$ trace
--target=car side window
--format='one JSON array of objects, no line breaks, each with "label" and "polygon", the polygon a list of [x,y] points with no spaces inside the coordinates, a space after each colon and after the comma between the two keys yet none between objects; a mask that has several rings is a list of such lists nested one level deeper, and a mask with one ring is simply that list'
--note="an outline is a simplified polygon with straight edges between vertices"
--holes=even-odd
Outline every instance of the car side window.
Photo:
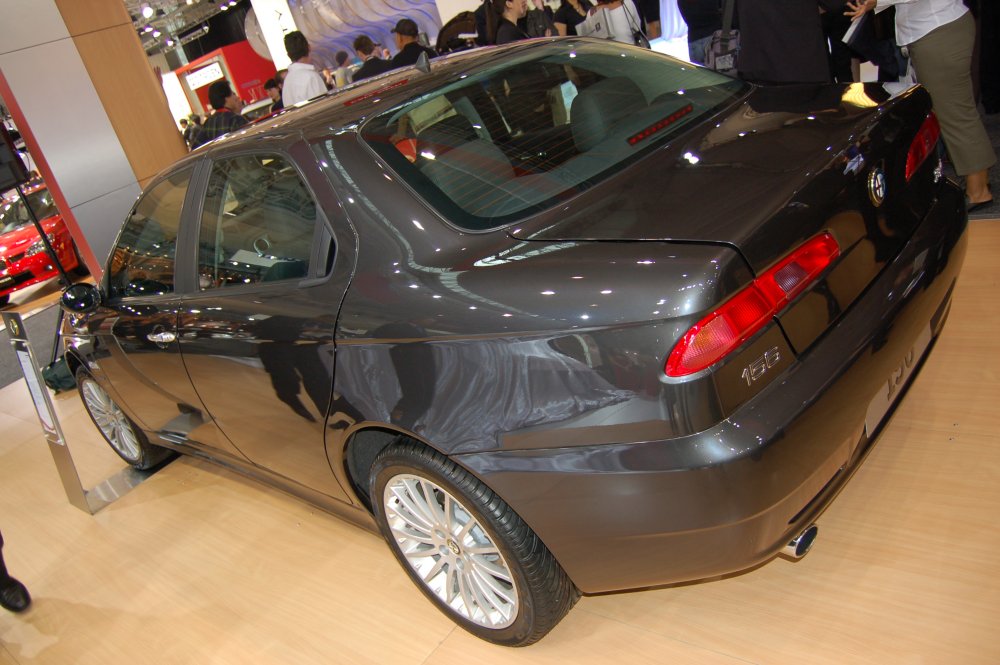
[{"label": "car side window", "polygon": [[109,279],[109,296],[114,297],[158,295],[174,292],[174,267],[177,241],[184,201],[193,169],[189,168],[172,175],[143,194],[124,225],[112,254],[108,273]]},{"label": "car side window", "polygon": [[199,287],[203,290],[307,277],[317,215],[316,203],[298,173],[284,157],[272,154],[252,154],[220,160],[213,165],[206,194],[199,237]]}]

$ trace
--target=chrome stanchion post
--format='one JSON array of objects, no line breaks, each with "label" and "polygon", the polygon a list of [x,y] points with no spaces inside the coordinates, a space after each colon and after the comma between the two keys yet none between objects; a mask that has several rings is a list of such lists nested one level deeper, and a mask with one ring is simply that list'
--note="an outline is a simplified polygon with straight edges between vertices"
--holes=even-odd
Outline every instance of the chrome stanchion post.
[{"label": "chrome stanchion post", "polygon": [[74,506],[93,515],[110,504],[150,477],[156,471],[142,471],[129,466],[116,473],[89,490],[84,488],[62,431],[48,391],[33,353],[20,315],[12,312],[3,312],[2,317],[19,363],[68,500]]},{"label": "chrome stanchion post", "polygon": [[89,513],[93,512],[87,498],[87,493],[83,487],[62,431],[49,394],[43,380],[33,353],[20,315],[12,312],[3,312],[2,317],[21,368],[37,414],[67,497],[72,505]]}]

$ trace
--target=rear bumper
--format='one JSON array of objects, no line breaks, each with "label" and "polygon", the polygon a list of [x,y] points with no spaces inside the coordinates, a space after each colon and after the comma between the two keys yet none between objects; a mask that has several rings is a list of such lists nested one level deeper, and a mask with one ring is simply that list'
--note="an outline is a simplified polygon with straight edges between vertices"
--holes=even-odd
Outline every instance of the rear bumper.
[{"label": "rear bumper", "polygon": [[964,201],[956,189],[949,185],[901,253],[831,330],[768,387],[724,421],[704,432],[675,439],[553,449],[487,452],[454,457],[503,497],[540,536],[582,592],[593,593],[694,580],[747,569],[774,556],[823,511],[859,464],[872,440],[864,427],[870,404],[907,360],[919,370],[919,360],[911,354],[929,332],[934,340],[943,326],[967,246]]}]

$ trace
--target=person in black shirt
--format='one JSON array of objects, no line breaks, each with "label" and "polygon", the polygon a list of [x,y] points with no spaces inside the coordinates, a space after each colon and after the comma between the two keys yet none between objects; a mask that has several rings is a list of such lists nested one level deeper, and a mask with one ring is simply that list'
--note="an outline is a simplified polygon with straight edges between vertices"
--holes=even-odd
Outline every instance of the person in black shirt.
[{"label": "person in black shirt", "polygon": [[576,26],[585,20],[589,12],[594,7],[589,0],[563,0],[554,15],[554,23],[560,36],[578,36]]},{"label": "person in black shirt", "polygon": [[353,47],[358,57],[363,63],[355,72],[352,79],[354,82],[383,73],[392,69],[391,63],[378,57],[375,52],[375,45],[368,35],[363,34],[356,37],[353,43]]},{"label": "person in black shirt", "polygon": [[827,42],[822,29],[820,6],[827,11],[843,12],[845,0],[819,0],[813,3],[800,0],[770,0],[760,3],[737,2],[736,7],[741,35],[741,48],[737,63],[740,78],[757,83],[783,84],[787,83],[822,84],[831,82]]},{"label": "person in black shirt", "polygon": [[421,53],[426,53],[428,58],[436,57],[436,52],[419,44],[417,40],[419,33],[416,23],[412,19],[404,18],[398,21],[392,32],[394,36],[398,52],[390,61],[393,69],[415,64]]},{"label": "person in black shirt", "polygon": [[281,88],[277,80],[273,78],[267,80],[264,85],[265,91],[273,101],[269,109],[269,113],[275,113],[283,108],[283,103],[281,95]]},{"label": "person in black shirt", "polygon": [[191,113],[188,117],[188,125],[183,134],[185,142],[191,150],[194,142],[194,141],[201,128],[201,117],[195,113]]},{"label": "person in black shirt", "polygon": [[476,42],[476,46],[485,46],[491,44],[491,36],[494,31],[489,23],[489,19],[495,18],[490,0],[483,0],[474,12],[474,19],[477,33]]},{"label": "person in black shirt", "polygon": [[517,26],[517,22],[527,14],[527,0],[492,0],[494,11],[499,17],[494,43],[500,45],[528,38],[527,34]]},{"label": "person in black shirt", "polygon": [[648,40],[658,39],[661,35],[660,6],[659,0],[633,0],[639,14],[640,24],[645,26],[646,29],[645,34]]},{"label": "person in black shirt", "polygon": [[722,29],[722,22],[723,14],[721,0],[678,0],[678,8],[688,28],[689,59],[692,63],[705,65],[706,50],[715,31]]},{"label": "person in black shirt", "polygon": [[197,133],[192,144],[192,149],[197,147],[242,127],[249,123],[239,112],[242,107],[242,101],[231,88],[227,80],[224,79],[211,84],[209,88],[209,102],[215,110]]},{"label": "person in black shirt", "polygon": [[529,37],[536,38],[557,36],[557,31],[554,25],[554,15],[552,9],[548,6],[544,4],[543,0],[531,0],[531,7],[526,12],[522,27]]}]

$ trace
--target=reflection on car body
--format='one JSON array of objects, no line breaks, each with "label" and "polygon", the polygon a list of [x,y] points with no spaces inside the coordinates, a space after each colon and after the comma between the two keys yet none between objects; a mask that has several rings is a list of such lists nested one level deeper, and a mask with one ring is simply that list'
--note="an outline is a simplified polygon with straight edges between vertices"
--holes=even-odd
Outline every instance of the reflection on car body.
[{"label": "reflection on car body", "polygon": [[[536,41],[435,59],[429,73],[403,68],[250,127],[182,160],[152,181],[124,225],[99,291],[67,293],[73,342],[68,352],[95,422],[124,459],[151,468],[176,451],[206,454],[382,533],[405,571],[434,604],[471,633],[503,645],[527,645],[543,637],[583,594],[708,578],[757,565],[800,539],[860,463],[905,385],[899,363],[918,369],[924,335],[941,333],[964,254],[966,221],[961,193],[940,175],[934,156],[907,170],[910,147],[932,140],[936,126],[927,93],[917,87],[892,97],[871,84],[760,89],[648,51],[584,38]],[[876,207],[868,196],[868,176],[875,167],[885,173],[886,199]],[[887,402],[884,382],[895,375],[901,383]]]}]

